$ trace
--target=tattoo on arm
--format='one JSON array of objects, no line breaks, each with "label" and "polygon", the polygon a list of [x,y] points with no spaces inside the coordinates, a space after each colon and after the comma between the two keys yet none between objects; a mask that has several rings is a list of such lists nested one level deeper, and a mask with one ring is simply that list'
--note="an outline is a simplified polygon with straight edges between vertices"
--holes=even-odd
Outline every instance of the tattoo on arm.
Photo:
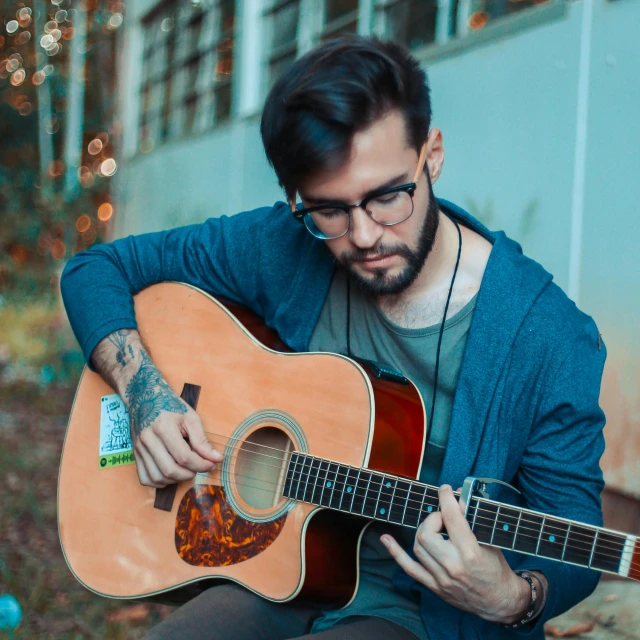
[{"label": "tattoo on arm", "polygon": [[[131,345],[126,342],[131,331],[127,329],[119,330],[106,337],[117,349],[116,356],[116,361],[124,368],[128,362],[134,358],[133,350]],[[129,356],[129,360],[127,360],[127,351]]]},{"label": "tattoo on arm", "polygon": [[129,411],[132,425],[137,436],[158,417],[162,411],[180,414],[184,414],[188,411],[186,405],[180,400],[162,377],[160,373],[144,350],[141,350],[141,357],[142,361],[139,369],[129,382],[125,393],[129,406]]}]

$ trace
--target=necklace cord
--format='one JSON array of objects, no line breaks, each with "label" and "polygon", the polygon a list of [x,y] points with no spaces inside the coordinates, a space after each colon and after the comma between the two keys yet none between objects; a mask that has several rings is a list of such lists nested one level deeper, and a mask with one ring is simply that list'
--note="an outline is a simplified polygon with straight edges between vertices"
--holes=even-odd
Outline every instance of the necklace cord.
[{"label": "necklace cord", "polygon": [[457,222],[451,217],[446,214],[453,223],[457,229],[459,242],[456,262],[451,281],[446,302],[443,316],[440,327],[436,355],[436,359],[431,409],[428,422],[428,426],[425,441],[427,447],[432,429],[435,410],[439,372],[439,366],[441,346],[446,319],[454,285],[461,257],[462,243],[462,236],[460,228]]}]

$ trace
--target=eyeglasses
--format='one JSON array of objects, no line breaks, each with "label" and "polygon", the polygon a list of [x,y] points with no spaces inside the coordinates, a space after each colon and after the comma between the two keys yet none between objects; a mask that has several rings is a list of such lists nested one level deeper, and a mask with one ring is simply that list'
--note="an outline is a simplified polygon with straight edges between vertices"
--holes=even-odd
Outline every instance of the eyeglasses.
[{"label": "eyeglasses", "polygon": [[351,209],[362,207],[375,222],[384,226],[392,226],[405,221],[412,215],[414,207],[413,198],[417,185],[417,181],[424,165],[426,154],[426,142],[421,150],[413,181],[409,183],[373,192],[358,204],[327,203],[305,208],[296,209],[295,199],[290,204],[294,217],[305,225],[308,231],[317,238],[325,240],[338,238],[344,236],[349,230],[351,222]]}]

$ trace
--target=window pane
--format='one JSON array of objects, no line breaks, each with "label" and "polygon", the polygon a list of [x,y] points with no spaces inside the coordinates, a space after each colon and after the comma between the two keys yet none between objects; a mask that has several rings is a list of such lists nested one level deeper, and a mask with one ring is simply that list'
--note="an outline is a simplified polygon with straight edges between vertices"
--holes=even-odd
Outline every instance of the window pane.
[{"label": "window pane", "polygon": [[326,8],[325,22],[328,23],[349,13],[358,9],[358,0],[326,0],[325,8]]},{"label": "window pane", "polygon": [[224,34],[233,31],[235,20],[235,0],[221,0],[220,5],[221,32]]},{"label": "window pane", "polygon": [[280,8],[274,12],[272,18],[273,22],[272,37],[272,42],[271,46],[273,49],[285,46],[296,42],[299,16],[299,3],[297,0]]},{"label": "window pane", "polygon": [[271,87],[279,76],[295,61],[297,52],[294,52],[271,61],[269,67],[269,86]]},{"label": "window pane", "polygon": [[494,19],[510,15],[531,7],[548,3],[551,0],[476,0],[473,4],[473,11],[469,18],[469,27],[473,30],[481,29]]},{"label": "window pane", "polygon": [[387,9],[388,29],[388,37],[412,49],[434,42],[436,27],[436,16],[438,8],[437,0],[402,0]]},{"label": "window pane", "polygon": [[321,39],[324,42],[341,35],[345,33],[357,33],[357,21],[354,21],[342,26],[340,29],[334,31],[332,30],[324,34]]},{"label": "window pane", "polygon": [[216,114],[216,123],[223,121],[229,118],[231,111],[231,83],[221,86],[216,89],[216,106],[215,110]]},{"label": "window pane", "polygon": [[185,116],[183,133],[186,135],[190,134],[193,131],[196,114],[197,112],[198,102],[197,95],[188,100],[185,104]]}]

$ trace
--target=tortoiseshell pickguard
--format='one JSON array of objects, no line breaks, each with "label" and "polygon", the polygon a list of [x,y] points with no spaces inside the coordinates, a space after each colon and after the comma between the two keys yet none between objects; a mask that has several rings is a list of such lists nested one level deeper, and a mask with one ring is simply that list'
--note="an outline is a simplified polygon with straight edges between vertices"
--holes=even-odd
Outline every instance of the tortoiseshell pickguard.
[{"label": "tortoiseshell pickguard", "polygon": [[191,488],[182,499],[177,513],[175,531],[175,546],[180,557],[190,565],[209,567],[227,566],[239,563],[258,555],[271,545],[281,531],[286,519],[286,514],[268,523],[256,523],[245,519],[236,512],[228,501],[223,487],[205,484],[201,484]]}]

